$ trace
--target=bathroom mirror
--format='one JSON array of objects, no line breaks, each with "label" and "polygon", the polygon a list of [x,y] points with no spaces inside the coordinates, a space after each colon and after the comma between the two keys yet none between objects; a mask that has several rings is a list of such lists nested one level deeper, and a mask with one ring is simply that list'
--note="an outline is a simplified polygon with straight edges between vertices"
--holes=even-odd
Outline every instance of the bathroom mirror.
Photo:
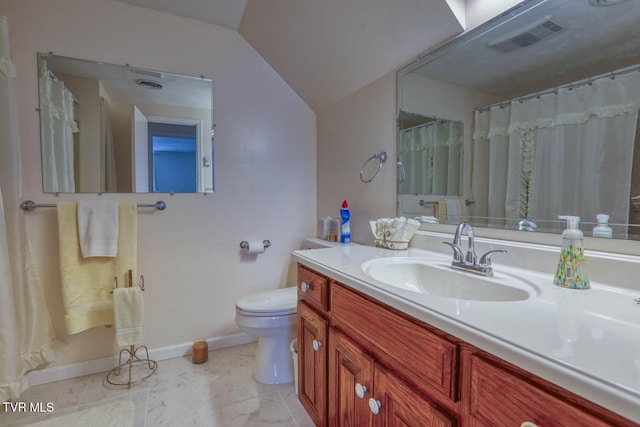
[{"label": "bathroom mirror", "polygon": [[[636,80],[640,73],[640,40],[638,29],[640,18],[640,1],[585,0],[568,2],[561,0],[530,0],[522,3],[495,19],[420,57],[413,63],[398,71],[398,148],[401,144],[400,122],[405,112],[431,117],[445,117],[461,122],[464,130],[463,142],[462,201],[466,209],[464,218],[477,226],[516,230],[532,230],[518,223],[525,218],[537,223],[536,231],[561,232],[565,227],[557,215],[581,215],[584,231],[595,225],[595,213],[610,214],[615,238],[639,239],[640,209],[640,148],[637,112],[640,107],[640,94],[636,97]],[[514,117],[521,104],[535,109],[552,97],[564,94],[579,98],[591,88],[598,88],[606,99],[611,81],[623,84],[621,92],[633,98],[624,100],[624,115],[628,118],[625,135],[603,132],[598,146],[580,145],[600,131],[594,127],[565,144],[574,150],[539,161],[536,156],[546,150],[539,138],[545,125],[522,128],[510,121],[501,127],[492,125],[503,115]],[[581,171],[571,170],[573,162],[565,160],[572,156],[577,157],[595,157],[594,163],[578,163]],[[559,187],[558,169],[582,178]],[[520,173],[496,174],[492,161],[502,157],[505,167]],[[533,180],[547,176],[547,188],[534,194]],[[481,144],[495,135],[507,137],[502,144]],[[507,201],[492,202],[491,193],[507,192]],[[565,203],[571,197],[589,204],[588,208]],[[433,205],[424,204],[420,215],[433,215]],[[513,149],[527,138],[531,140],[526,151]],[[509,199],[508,186],[519,188],[513,201]],[[398,211],[406,195],[398,191]],[[559,141],[550,129],[547,140]],[[583,116],[599,116],[600,112],[593,111]],[[452,221],[445,218],[440,222],[456,223],[459,217]],[[530,112],[520,113],[529,118]],[[414,194],[417,200],[424,195]]]},{"label": "bathroom mirror", "polygon": [[165,193],[214,192],[214,162],[212,113],[213,103],[213,85],[210,79],[139,68],[47,54],[38,54],[43,191],[50,193],[101,193],[105,192],[132,193],[160,192]]}]

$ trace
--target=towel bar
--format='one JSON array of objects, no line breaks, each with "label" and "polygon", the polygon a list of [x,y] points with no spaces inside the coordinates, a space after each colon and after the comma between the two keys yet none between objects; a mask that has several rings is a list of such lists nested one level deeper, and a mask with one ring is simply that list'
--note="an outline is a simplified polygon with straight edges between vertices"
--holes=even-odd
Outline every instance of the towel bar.
[{"label": "towel bar", "polygon": [[[20,203],[20,208],[26,211],[30,212],[38,208],[43,208],[56,207],[56,204],[38,204],[31,200],[27,200]],[[137,208],[146,207],[153,207],[156,209],[161,211],[166,209],[167,206],[165,201],[160,200],[155,203],[151,204],[137,204]]]}]

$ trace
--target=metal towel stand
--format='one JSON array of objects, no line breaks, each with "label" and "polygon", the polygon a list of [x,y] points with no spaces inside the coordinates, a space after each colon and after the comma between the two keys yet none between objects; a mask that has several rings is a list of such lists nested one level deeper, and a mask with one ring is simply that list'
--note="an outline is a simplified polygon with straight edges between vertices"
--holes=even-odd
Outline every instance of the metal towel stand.
[{"label": "metal towel stand", "polygon": [[[117,386],[125,386],[128,390],[132,386],[145,380],[154,374],[157,370],[158,365],[156,361],[150,359],[147,346],[141,345],[139,346],[131,345],[119,351],[118,365],[108,373],[105,380],[110,384]],[[148,372],[145,376],[132,381],[132,373],[134,366],[142,366],[145,365]],[[120,377],[122,369],[125,365],[128,369],[128,377],[126,382],[120,380],[119,382],[116,377]],[[128,271],[128,287],[133,287],[133,279],[132,270]],[[145,291],[144,280],[144,276],[140,275],[139,284],[142,291]],[[142,358],[137,355],[139,350],[143,350],[146,357]],[[118,284],[117,277],[114,277],[114,289],[118,288]],[[125,354],[129,357],[123,362],[123,354]]]}]

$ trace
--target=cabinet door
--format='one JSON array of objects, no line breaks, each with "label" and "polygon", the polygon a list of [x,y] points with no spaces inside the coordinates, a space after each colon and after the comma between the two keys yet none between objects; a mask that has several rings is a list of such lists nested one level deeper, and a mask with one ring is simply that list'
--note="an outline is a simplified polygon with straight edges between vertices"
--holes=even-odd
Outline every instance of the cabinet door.
[{"label": "cabinet door", "polygon": [[315,311],[300,301],[297,309],[298,317],[298,355],[299,361],[298,366],[299,383],[298,398],[314,422],[316,426],[326,426],[327,418],[327,354],[328,322]]},{"label": "cabinet door", "polygon": [[370,413],[368,404],[373,384],[373,371],[374,363],[371,357],[358,346],[343,334],[330,328],[329,341],[329,423],[330,427],[361,427],[370,425]]},{"label": "cabinet door", "polygon": [[374,397],[369,399],[369,406],[373,414],[374,426],[395,427],[453,427],[457,425],[456,420],[429,401],[397,377],[376,364],[374,377],[375,385]]}]

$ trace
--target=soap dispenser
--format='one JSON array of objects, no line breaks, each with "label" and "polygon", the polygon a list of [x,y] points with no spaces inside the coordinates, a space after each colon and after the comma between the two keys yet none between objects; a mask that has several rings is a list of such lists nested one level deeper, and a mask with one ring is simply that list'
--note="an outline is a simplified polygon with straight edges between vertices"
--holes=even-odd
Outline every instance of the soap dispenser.
[{"label": "soap dispenser", "polygon": [[574,289],[590,289],[590,283],[585,271],[584,264],[584,256],[583,235],[582,231],[578,228],[580,217],[574,216],[559,216],[558,219],[565,219],[567,222],[567,227],[562,234],[562,247],[554,280],[554,284],[557,286]]},{"label": "soap dispenser", "polygon": [[593,228],[593,237],[606,238],[612,238],[612,230],[608,224],[609,219],[609,215],[605,214],[596,214],[597,222],[597,226]]}]

